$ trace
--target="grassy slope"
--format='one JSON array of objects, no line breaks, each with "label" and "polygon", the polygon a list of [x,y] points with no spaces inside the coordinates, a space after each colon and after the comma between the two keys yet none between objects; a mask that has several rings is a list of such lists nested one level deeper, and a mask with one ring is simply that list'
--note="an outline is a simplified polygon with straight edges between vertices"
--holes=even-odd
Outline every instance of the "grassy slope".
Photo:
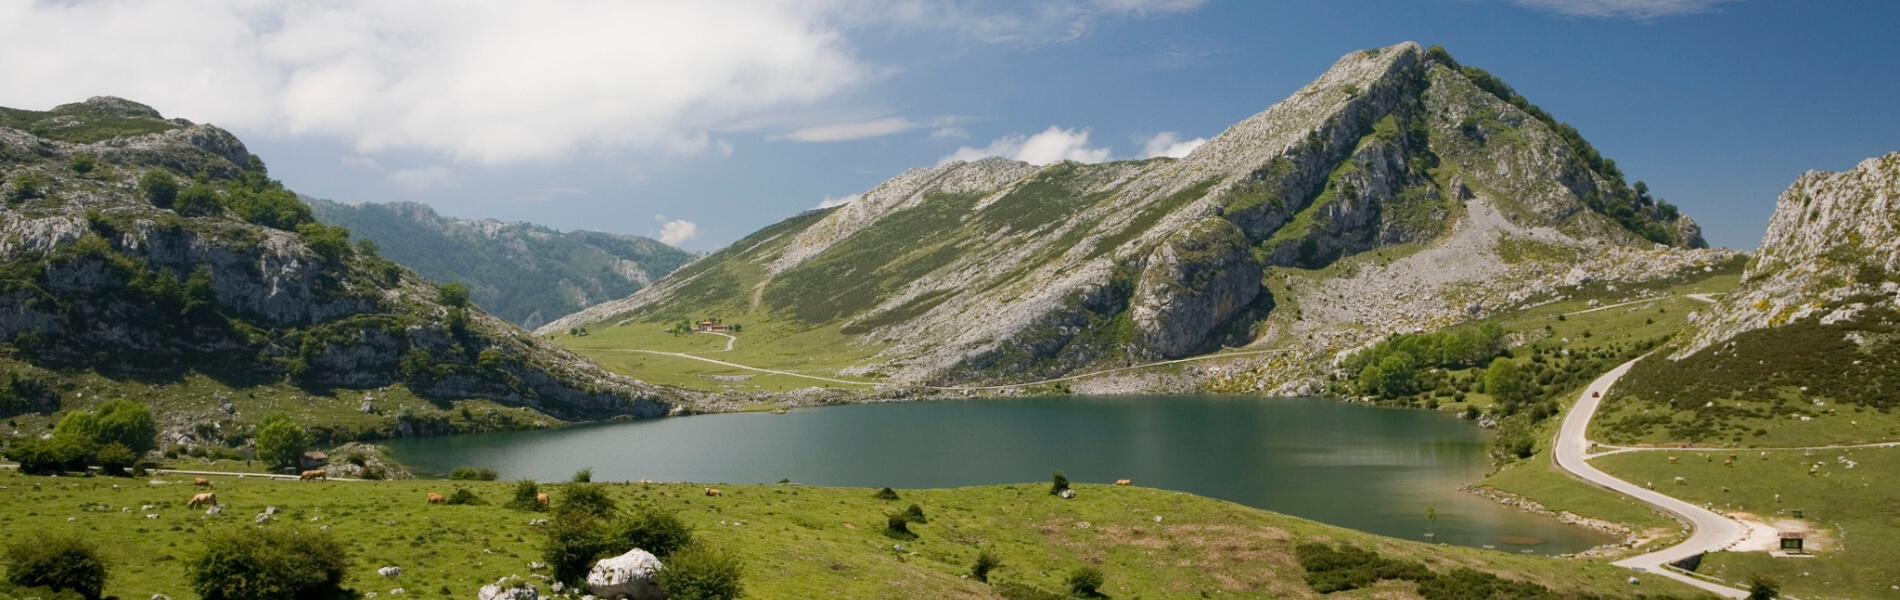
[{"label": "grassy slope", "polygon": [[[1850,450],[1786,451],[1742,451],[1732,468],[1722,466],[1730,452],[1673,451],[1624,453],[1595,459],[1593,463],[1604,471],[1631,481],[1652,482],[1675,497],[1713,505],[1717,510],[1749,513],[1772,519],[1791,519],[1790,510],[1804,510],[1805,524],[1833,542],[1823,542],[1813,559],[1775,559],[1764,553],[1713,553],[1698,570],[1733,582],[1745,580],[1749,574],[1760,573],[1780,582],[1785,592],[1807,600],[1834,598],[1900,598],[1893,586],[1900,585],[1900,573],[1893,566],[1900,563],[1900,499],[1895,482],[1900,480],[1900,448]],[[1677,475],[1685,478],[1684,485],[1669,485]],[[1818,474],[1808,475],[1810,466],[1821,464]],[[1667,456],[1677,456],[1680,462],[1670,465]]]},{"label": "grassy slope", "polygon": [[[675,509],[712,544],[738,550],[746,557],[749,597],[944,598],[997,598],[994,590],[963,577],[978,551],[988,549],[1005,563],[991,578],[1055,591],[1071,569],[1093,563],[1109,575],[1104,591],[1114,598],[1225,597],[1317,597],[1304,584],[1291,547],[1301,541],[1351,542],[1443,568],[1466,565],[1563,589],[1619,594],[1684,592],[1673,583],[1649,577],[1636,589],[1623,582],[1630,572],[1605,565],[1392,540],[1187,494],[1142,488],[1084,485],[1077,500],[1054,500],[1044,484],[904,491],[899,502],[878,501],[865,489],[786,486],[722,486],[724,497],[707,499],[694,484],[616,484],[610,491],[623,505],[642,500]],[[479,585],[509,574],[528,575],[544,537],[527,522],[542,515],[499,508],[512,484],[432,481],[309,483],[216,477],[226,514],[210,518],[177,505],[192,494],[188,484],[150,485],[145,479],[28,477],[0,472],[0,541],[11,542],[38,530],[68,530],[102,542],[118,568],[107,593],[134,599],[157,593],[186,597],[183,561],[194,554],[206,532],[251,525],[253,515],[272,505],[284,512],[272,526],[331,527],[358,558],[346,584],[364,592],[402,588],[432,597],[445,586],[454,597],[471,597]],[[900,553],[880,531],[885,515],[919,503],[930,519]],[[450,491],[459,486],[469,488],[491,504],[479,506],[427,506],[425,493]],[[399,582],[376,577],[375,569],[393,564],[405,568]],[[1341,597],[1372,597],[1368,591]]]},{"label": "grassy slope", "polygon": [[[736,315],[720,314],[726,322],[743,325],[732,351],[724,351],[727,338],[709,334],[675,335],[666,332],[668,324],[640,322],[614,326],[598,325],[589,328],[589,336],[556,335],[551,339],[610,370],[656,383],[717,391],[781,391],[809,387],[865,388],[810,379],[762,373],[681,358],[625,351],[631,349],[684,353],[748,366],[870,383],[876,379],[839,375],[836,370],[868,361],[880,348],[862,343],[839,332],[836,326],[808,327],[795,321],[764,316],[765,311],[754,311]],[[713,377],[750,376],[743,381],[722,381]]]}]

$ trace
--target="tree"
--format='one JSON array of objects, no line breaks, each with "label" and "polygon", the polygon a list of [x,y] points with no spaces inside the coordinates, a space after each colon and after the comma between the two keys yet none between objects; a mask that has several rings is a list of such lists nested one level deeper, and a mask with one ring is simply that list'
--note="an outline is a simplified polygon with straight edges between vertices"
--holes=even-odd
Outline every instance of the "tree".
[{"label": "tree", "polygon": [[178,184],[171,175],[161,170],[151,170],[144,173],[138,181],[139,188],[147,200],[155,206],[168,209],[172,208],[179,192]]},{"label": "tree", "polygon": [[1485,389],[1490,395],[1507,404],[1514,404],[1528,402],[1534,399],[1540,390],[1535,381],[1524,375],[1519,367],[1513,360],[1498,358],[1492,361],[1484,375]]},{"label": "tree", "polygon": [[147,406],[141,403],[124,399],[115,399],[107,402],[98,409],[96,441],[101,444],[120,444],[137,455],[156,449],[158,431],[155,419]]},{"label": "tree", "polygon": [[354,248],[349,241],[349,231],[343,227],[326,225],[314,222],[307,222],[295,226],[295,230],[305,245],[314,253],[324,260],[333,263],[339,263],[353,254]]},{"label": "tree", "polygon": [[1749,589],[1747,600],[1773,600],[1780,597],[1779,586],[1777,582],[1755,573],[1748,579]]},{"label": "tree", "polygon": [[1072,572],[1067,581],[1071,594],[1075,596],[1090,598],[1101,597],[1102,595],[1099,589],[1105,582],[1105,576],[1101,571],[1092,567],[1081,567]]},{"label": "tree", "polygon": [[517,481],[513,498],[505,506],[510,509],[535,512],[545,511],[548,507],[539,501],[540,489],[536,481],[529,479]]},{"label": "tree", "polygon": [[79,152],[72,155],[69,161],[70,166],[75,173],[84,174],[91,172],[95,168],[96,162],[96,157],[89,153]]},{"label": "tree", "polygon": [[295,424],[285,415],[276,415],[266,419],[258,429],[254,438],[257,458],[279,468],[296,465],[297,459],[309,442],[306,432]]},{"label": "tree", "polygon": [[468,306],[470,299],[470,291],[465,284],[458,282],[449,282],[438,287],[439,302],[446,306],[457,308]]},{"label": "tree", "polygon": [[338,597],[342,591],[341,584],[353,561],[345,547],[327,532],[269,528],[264,529],[238,528],[211,536],[201,553],[187,563],[187,577],[193,589],[205,600],[314,600]]},{"label": "tree", "polygon": [[129,448],[122,444],[114,442],[103,446],[96,452],[96,458],[103,472],[108,475],[118,476],[127,474],[127,469],[137,464],[138,455]]},{"label": "tree", "polygon": [[680,519],[676,513],[645,504],[636,506],[617,520],[612,529],[613,547],[608,550],[617,554],[636,548],[644,550],[664,559],[693,543],[694,537],[691,528]]},{"label": "tree", "polygon": [[208,183],[198,182],[178,193],[172,207],[179,214],[185,216],[209,216],[218,214],[222,211],[223,207],[215,188]]},{"label": "tree", "polygon": [[80,537],[41,532],[11,544],[6,548],[5,561],[8,582],[18,586],[30,588],[43,587],[58,591],[72,591],[89,600],[99,600],[108,579],[110,568],[96,546]]},{"label": "tree", "polygon": [[672,555],[665,567],[654,575],[655,582],[668,600],[730,600],[744,596],[742,580],[744,569],[743,560],[734,553],[713,549],[703,544],[694,544]]}]

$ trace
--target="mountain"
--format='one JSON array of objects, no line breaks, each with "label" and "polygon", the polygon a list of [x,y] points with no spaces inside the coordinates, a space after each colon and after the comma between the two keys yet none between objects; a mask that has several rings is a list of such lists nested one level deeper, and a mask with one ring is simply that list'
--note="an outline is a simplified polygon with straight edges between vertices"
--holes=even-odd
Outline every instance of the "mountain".
[{"label": "mountain", "polygon": [[[268,176],[263,163],[234,136],[214,126],[165,119],[149,107],[116,98],[97,98],[43,112],[0,109],[0,282],[0,361],[11,384],[6,412],[47,411],[82,398],[93,384],[157,399],[156,387],[208,377],[239,391],[288,382],[311,394],[400,387],[433,403],[480,399],[567,419],[662,414],[691,396],[614,374],[467,304],[466,291],[439,287],[351,240],[346,229],[316,223],[308,206]],[[276,410],[304,411],[292,403]]]},{"label": "mountain", "polygon": [[1812,172],[1802,175],[1780,197],[1760,247],[1748,265],[1741,285],[1711,308],[1693,315],[1690,327],[1659,357],[1644,361],[1620,385],[1604,433],[1612,440],[1788,442],[1779,445],[1846,443],[1900,435],[1900,420],[1888,415],[1900,405],[1900,309],[1895,298],[1900,294],[1900,152],[1866,160],[1844,173]]},{"label": "mountain", "polygon": [[[539,329],[548,335],[591,324],[649,326],[707,315],[840,332],[876,358],[839,371],[902,383],[1034,380],[1099,366],[1181,357],[1237,346],[1285,348],[1312,365],[1393,333],[1438,327],[1516,307],[1586,281],[1640,281],[1719,262],[1730,253],[1706,250],[1695,221],[1633,184],[1585,140],[1484,70],[1460,65],[1444,50],[1407,43],[1349,54],[1292,96],[1224,131],[1184,158],[1038,166],[996,158],[909,170],[838,208],[802,213],[755,233],[628,297],[567,316]],[[1225,390],[1312,390],[1318,370],[1274,367],[1263,361],[1214,383]]]},{"label": "mountain", "polygon": [[627,296],[692,260],[695,255],[646,237],[587,231],[562,232],[529,223],[460,219],[441,216],[424,203],[347,204],[305,197],[318,221],[348,228],[359,238],[374,241],[381,254],[431,280],[462,282],[469,287],[473,301],[488,312],[531,329],[546,323],[550,318],[575,312],[597,303]]}]

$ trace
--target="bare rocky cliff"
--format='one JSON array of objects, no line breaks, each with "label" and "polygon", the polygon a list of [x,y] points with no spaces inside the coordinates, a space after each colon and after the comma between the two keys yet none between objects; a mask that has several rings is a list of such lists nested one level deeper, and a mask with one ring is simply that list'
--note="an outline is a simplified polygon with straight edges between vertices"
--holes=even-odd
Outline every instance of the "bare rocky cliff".
[{"label": "bare rocky cliff", "polygon": [[234,136],[216,127],[162,118],[151,108],[111,97],[39,113],[7,109],[0,117],[40,119],[22,128],[0,127],[0,353],[35,365],[160,382],[200,372],[231,382],[289,381],[317,388],[373,388],[401,383],[422,397],[445,400],[486,399],[569,419],[659,415],[696,397],[612,373],[481,311],[349,239],[347,230],[317,224],[296,196],[268,178],[263,167]]}]

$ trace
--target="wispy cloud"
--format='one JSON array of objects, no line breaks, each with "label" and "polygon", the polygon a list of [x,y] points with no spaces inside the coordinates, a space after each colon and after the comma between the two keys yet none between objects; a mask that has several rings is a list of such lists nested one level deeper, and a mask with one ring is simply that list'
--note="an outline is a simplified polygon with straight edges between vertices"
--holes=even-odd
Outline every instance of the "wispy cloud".
[{"label": "wispy cloud", "polygon": [[532,191],[519,198],[532,203],[545,203],[566,196],[583,195],[589,192],[584,189],[565,186],[552,186]]},{"label": "wispy cloud", "polygon": [[1066,160],[1087,163],[1097,163],[1109,160],[1111,156],[1110,148],[1089,147],[1089,131],[1085,129],[1066,129],[1053,126],[1046,130],[1032,136],[1014,135],[996,139],[985,148],[962,147],[940,160],[939,165],[955,161],[971,161],[993,156],[1022,161],[1037,165],[1044,165]]},{"label": "wispy cloud", "polygon": [[787,135],[787,139],[802,142],[835,142],[880,137],[917,129],[923,125],[904,118],[886,118],[869,121],[832,124],[798,129]]},{"label": "wispy cloud", "polygon": [[1574,16],[1597,18],[1631,18],[1640,20],[1708,12],[1714,10],[1721,4],[1740,0],[1510,0],[1519,5]]},{"label": "wispy cloud", "polygon": [[826,209],[851,203],[861,198],[862,194],[855,194],[838,197],[826,197],[813,208],[815,209]]},{"label": "wispy cloud", "polygon": [[676,246],[683,242],[698,236],[697,225],[693,222],[681,219],[668,220],[664,215],[655,215],[655,220],[663,223],[657,237],[659,241],[668,245]]},{"label": "wispy cloud", "polygon": [[445,187],[450,183],[454,173],[451,169],[440,166],[431,166],[418,169],[404,169],[391,172],[386,177],[388,181],[406,190],[414,192],[433,190]]},{"label": "wispy cloud", "polygon": [[1144,140],[1143,158],[1167,157],[1174,158],[1181,158],[1186,156],[1194,150],[1207,142],[1207,138],[1197,138],[1189,140],[1181,140],[1179,132],[1162,132]]}]

